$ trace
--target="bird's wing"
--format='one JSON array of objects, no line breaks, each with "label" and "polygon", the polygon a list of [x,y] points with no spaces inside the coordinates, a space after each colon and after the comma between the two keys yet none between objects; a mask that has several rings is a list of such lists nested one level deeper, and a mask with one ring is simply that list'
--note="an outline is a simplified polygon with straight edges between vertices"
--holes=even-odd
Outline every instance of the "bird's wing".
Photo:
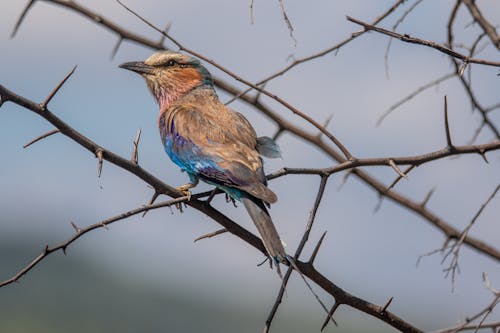
[{"label": "bird's wing", "polygon": [[255,132],[247,121],[241,121],[241,116],[228,109],[213,110],[210,113],[194,104],[182,104],[171,111],[166,123],[169,129],[169,133],[166,139],[166,149],[172,159],[185,170],[223,187],[235,188],[243,191],[268,203],[272,203],[277,200],[276,195],[265,186],[265,178],[262,167],[262,161],[256,147],[256,141]]}]

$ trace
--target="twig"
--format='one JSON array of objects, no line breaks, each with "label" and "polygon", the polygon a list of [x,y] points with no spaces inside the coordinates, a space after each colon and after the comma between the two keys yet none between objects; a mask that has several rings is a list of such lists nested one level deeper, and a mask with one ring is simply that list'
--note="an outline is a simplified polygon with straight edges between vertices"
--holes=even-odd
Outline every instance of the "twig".
[{"label": "twig", "polygon": [[497,33],[495,27],[488,22],[484,17],[476,5],[475,1],[469,0],[463,0],[463,2],[466,6],[476,22],[477,22],[488,36],[495,47],[500,51],[500,37]]},{"label": "twig", "polygon": [[294,29],[287,15],[286,11],[284,7],[283,0],[278,0],[279,5],[283,16],[283,18],[287,26],[289,33],[290,37],[294,42],[295,46],[297,43],[297,41],[293,33]]},{"label": "twig", "polygon": [[410,100],[418,95],[422,92],[447,80],[455,76],[455,71],[442,76],[418,88],[413,92],[403,98],[394,104],[381,115],[377,121],[376,126],[380,126],[384,119],[391,113],[399,107]]},{"label": "twig", "polygon": [[352,22],[358,24],[362,26],[366,29],[378,32],[400,40],[404,42],[422,45],[428,47],[433,48],[454,58],[460,59],[462,62],[467,64],[472,63],[479,64],[496,67],[500,67],[500,62],[491,61],[480,59],[473,58],[466,56],[447,47],[443,45],[427,40],[412,37],[407,34],[403,35],[395,32],[371,25],[372,24],[367,23],[349,16],[347,16],[347,19]]},{"label": "twig", "polygon": [[39,263],[52,253],[61,250],[65,252],[67,247],[82,236],[87,233],[95,229],[103,228],[115,222],[120,221],[149,209],[156,209],[173,205],[180,202],[184,202],[188,200],[187,196],[174,199],[153,205],[140,207],[123,213],[83,228],[78,228],[72,221],[71,224],[75,231],[72,237],[61,243],[52,247],[46,246],[41,253],[26,266],[12,277],[0,283],[0,288],[17,281]]},{"label": "twig", "polygon": [[[297,261],[298,260],[307,241],[314,222],[315,217],[323,196],[328,178],[327,176],[322,176],[314,204],[311,210],[307,224],[303,235],[300,243],[296,250],[293,261]],[[291,265],[288,269],[283,278],[281,286],[278,295],[268,316],[266,320],[263,332],[268,332],[275,315],[280,304],[281,304],[285,289],[294,267]],[[324,306],[322,302],[318,299],[322,306]],[[301,274],[303,272],[298,272]],[[324,309],[328,312],[326,308]]]}]

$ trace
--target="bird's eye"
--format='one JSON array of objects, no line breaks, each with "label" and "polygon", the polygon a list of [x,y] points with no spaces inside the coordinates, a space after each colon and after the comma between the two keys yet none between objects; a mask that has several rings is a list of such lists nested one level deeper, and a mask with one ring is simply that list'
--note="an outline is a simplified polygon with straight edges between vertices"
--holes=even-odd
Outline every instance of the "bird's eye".
[{"label": "bird's eye", "polygon": [[166,66],[171,67],[176,65],[176,64],[175,60],[169,60],[166,64]]}]

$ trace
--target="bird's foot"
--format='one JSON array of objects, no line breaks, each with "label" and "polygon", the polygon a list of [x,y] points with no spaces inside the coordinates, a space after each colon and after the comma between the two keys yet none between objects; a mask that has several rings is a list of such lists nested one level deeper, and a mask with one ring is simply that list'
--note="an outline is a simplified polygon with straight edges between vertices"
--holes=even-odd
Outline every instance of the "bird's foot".
[{"label": "bird's foot", "polygon": [[191,193],[190,189],[196,186],[197,184],[192,183],[188,183],[186,184],[185,184],[176,188],[177,190],[181,192],[186,196],[188,197],[188,202],[189,200],[190,202],[192,193]]}]

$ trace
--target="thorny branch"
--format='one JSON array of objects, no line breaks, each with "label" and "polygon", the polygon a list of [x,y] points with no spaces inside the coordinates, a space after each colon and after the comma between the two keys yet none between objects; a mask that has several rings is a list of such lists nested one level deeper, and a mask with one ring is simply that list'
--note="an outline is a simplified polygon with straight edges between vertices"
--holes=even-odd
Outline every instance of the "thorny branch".
[{"label": "thorny branch", "polygon": [[[446,236],[455,235],[458,231],[449,224],[424,207],[419,203],[395,191],[388,192],[384,184],[364,171],[355,168],[352,173],[381,195],[416,213],[443,232]],[[241,100],[254,107],[275,122],[281,130],[279,133],[288,132],[319,148],[324,153],[340,163],[345,162],[345,158],[316,135],[294,125],[290,121],[274,112],[268,107],[252,97],[241,95]],[[141,45],[157,50],[164,49],[163,38],[158,42],[147,39],[127,30],[113,22],[73,1],[69,2],[61,0],[40,0],[68,8],[117,34],[122,40],[129,40]],[[316,59],[337,50],[365,32],[366,30],[355,33],[349,38],[323,51],[295,62],[274,75],[269,77],[268,80],[283,74],[297,65]],[[465,243],[486,254],[499,258],[495,249],[477,240],[467,237]],[[231,85],[215,77],[214,82],[219,88],[235,96],[240,94],[239,90]],[[405,1],[399,0],[384,13],[377,18],[372,24],[375,25],[392,13]],[[30,6],[27,6],[19,20],[21,22]]]},{"label": "thorny branch", "polygon": [[478,59],[467,56],[455,51],[452,49],[440,44],[431,41],[413,37],[407,34],[400,34],[389,30],[374,26],[370,24],[354,18],[347,15],[347,19],[352,22],[358,24],[362,26],[367,30],[375,31],[389,36],[400,40],[404,42],[422,45],[428,47],[433,48],[454,58],[461,60],[463,63],[467,64],[471,63],[485,65],[489,66],[500,67],[500,62],[490,61],[482,59]]},{"label": "thorny branch", "polygon": [[[241,79],[230,72],[225,71],[234,78],[252,87],[241,93],[228,84],[216,78],[216,85],[255,107],[268,116],[278,124],[280,132],[287,131],[298,136],[315,145],[328,155],[339,162],[338,166],[322,169],[304,169],[306,174],[318,174],[322,176],[322,180],[336,172],[347,170],[359,177],[383,196],[387,197],[422,216],[439,229],[450,239],[458,239],[462,234],[429,211],[425,207],[426,198],[423,203],[417,203],[391,190],[381,183],[356,167],[375,165],[385,165],[393,167],[399,174],[398,180],[408,173],[413,167],[429,161],[448,156],[442,151],[411,157],[376,159],[355,159],[340,146],[345,158],[321,140],[321,136],[309,133],[293,125],[264,105],[257,99],[244,96],[251,88],[279,102],[275,95],[269,94],[259,86],[264,83],[284,73],[299,64],[323,56],[339,48],[370,29],[365,26],[365,30],[355,33],[348,39],[331,48],[317,54],[295,61],[281,71],[254,85]],[[339,305],[345,304],[361,310],[385,321],[383,316],[394,316],[386,311],[390,301],[385,306],[379,307],[356,298],[337,287],[313,268],[312,259],[308,262],[297,262],[299,269],[307,276],[335,297],[335,304],[331,311],[332,315]],[[116,53],[123,40],[130,40],[155,49],[163,49],[164,38],[170,38],[166,32],[153,27],[163,35],[159,42],[153,42],[128,31],[97,14],[79,5],[73,1],[51,0],[40,0],[66,7],[75,11],[91,19],[118,34],[120,38],[112,53]],[[94,144],[91,148],[87,147],[88,142],[79,137],[79,133],[70,128],[74,132],[54,126],[65,135],[69,136],[84,147],[97,155],[101,153],[100,162],[107,160],[133,173],[153,186],[155,190],[155,197],[159,194],[178,195],[172,187],[162,183],[150,175],[136,164],[137,169],[123,163],[116,155]],[[197,200],[200,196],[188,204],[210,216],[220,223],[230,232],[237,235],[256,248],[263,252],[262,244],[255,236],[239,226],[217,211],[204,211]],[[497,140],[484,145],[453,147],[454,154],[475,153],[484,157],[486,151],[499,149]],[[470,56],[464,56],[452,50],[432,42],[428,45],[406,35],[402,34],[404,41],[422,44],[433,47],[451,56],[456,56],[466,64],[475,62],[472,50]],[[466,235],[463,242],[500,261],[500,256],[498,250]],[[491,121],[486,117],[487,109],[480,107],[468,84],[464,79],[463,83],[475,107],[483,113],[485,119],[481,127],[485,124],[491,127],[499,140],[499,135]],[[29,104],[23,105],[23,99],[18,99],[2,86],[0,86],[0,106],[7,100],[30,109]],[[418,330],[403,321],[392,325],[404,331],[413,332]],[[373,27],[405,1],[401,0],[396,2],[389,10],[372,24]],[[31,0],[22,14],[13,32],[15,34],[30,7],[34,4],[35,0]],[[283,169],[283,174],[273,174],[270,178],[296,173],[300,173],[298,169]],[[205,60],[215,66],[224,70],[222,67],[191,51],[184,48],[178,43],[179,48]],[[454,60],[457,65],[457,70],[455,74],[462,78],[461,73],[465,67]],[[411,165],[407,171],[401,172],[397,166],[406,164]],[[476,63],[482,63],[487,65],[498,66],[498,64],[478,59]],[[43,117],[52,123],[50,119],[53,115],[49,114],[49,118]],[[143,208],[144,213],[153,206]],[[46,247],[45,252],[55,249]],[[440,48],[451,50],[450,54]],[[45,110],[48,103],[41,104]],[[462,2],[458,0],[456,8]],[[322,127],[315,126],[322,132]],[[204,206],[213,209],[209,204]],[[457,153],[455,149],[463,149]],[[55,88],[54,95],[59,89]],[[449,129],[446,136],[449,138]],[[176,44],[175,39],[170,40]],[[54,96],[49,96],[48,101]],[[450,27],[453,19],[450,19]]]},{"label": "thorny branch", "polygon": [[[68,125],[46,108],[42,109],[40,105],[17,94],[0,85],[0,94],[2,101],[10,101],[31,111],[42,117],[60,130],[61,134],[65,135],[92,153],[98,150],[102,152],[103,159],[133,174],[154,188],[155,192],[168,195],[183,202],[210,217],[230,232],[254,247],[265,255],[266,251],[260,239],[250,232],[233,221],[205,202],[199,200],[194,194],[188,202],[179,191],[161,181],[138,165],[98,145]],[[307,277],[336,299],[337,303],[352,307],[383,321],[402,332],[417,333],[422,331],[390,312],[380,312],[381,307],[346,292],[316,270],[311,262],[305,262],[298,260],[293,264],[300,270],[300,274]],[[51,248],[47,246],[41,254],[12,278],[2,282],[0,286],[5,286],[14,282],[45,258],[48,254],[64,248],[64,242],[58,246]],[[135,214],[149,210],[151,205],[139,208]],[[107,224],[100,222],[96,228]]]}]

